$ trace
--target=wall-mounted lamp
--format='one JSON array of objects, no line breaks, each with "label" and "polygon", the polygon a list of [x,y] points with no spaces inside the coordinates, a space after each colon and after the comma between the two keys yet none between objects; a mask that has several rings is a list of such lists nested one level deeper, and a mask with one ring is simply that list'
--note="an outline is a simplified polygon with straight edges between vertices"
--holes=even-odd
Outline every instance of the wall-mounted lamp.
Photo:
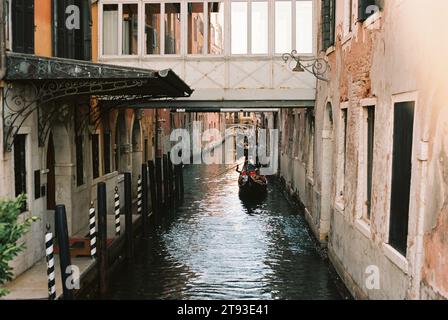
[{"label": "wall-mounted lamp", "polygon": [[295,63],[295,65],[292,69],[293,72],[308,72],[314,75],[318,79],[326,82],[330,81],[325,77],[327,70],[330,70],[330,65],[325,59],[321,58],[302,56],[299,55],[295,49],[291,53],[287,53],[283,54],[282,58],[285,63],[289,63],[292,67]]}]

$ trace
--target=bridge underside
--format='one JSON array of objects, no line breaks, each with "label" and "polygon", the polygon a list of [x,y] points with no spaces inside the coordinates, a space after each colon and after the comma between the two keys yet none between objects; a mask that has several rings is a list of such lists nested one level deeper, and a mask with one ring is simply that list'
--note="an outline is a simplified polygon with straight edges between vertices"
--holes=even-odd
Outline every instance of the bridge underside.
[{"label": "bridge underside", "polygon": [[[314,108],[315,104],[315,100],[218,100],[181,100],[149,100],[129,105],[123,105],[123,107],[141,109],[174,109],[179,111],[192,112],[231,112],[244,111],[248,109],[255,111],[258,109],[271,109],[294,108]],[[270,110],[262,110],[266,112]]]}]

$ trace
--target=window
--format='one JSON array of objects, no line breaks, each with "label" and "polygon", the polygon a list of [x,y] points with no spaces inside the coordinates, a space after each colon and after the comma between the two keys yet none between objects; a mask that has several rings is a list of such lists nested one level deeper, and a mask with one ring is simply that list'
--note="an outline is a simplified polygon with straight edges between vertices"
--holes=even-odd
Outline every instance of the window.
[{"label": "window", "polygon": [[34,54],[34,38],[35,34],[34,29],[34,0],[15,0],[11,2],[12,28],[12,43],[13,51],[20,53]]},{"label": "window", "polygon": [[[89,0],[52,0],[53,20],[53,54],[57,57],[84,60],[91,60],[91,9]],[[67,13],[67,8],[71,5],[75,5],[79,8],[80,18],[80,28],[70,29],[66,27],[66,23],[67,17],[72,13]]]},{"label": "window", "polygon": [[134,55],[138,54],[138,4],[123,4],[122,15],[122,55]]},{"label": "window", "polygon": [[111,133],[110,131],[106,131],[103,136],[103,142],[104,146],[103,151],[103,158],[104,174],[108,174],[111,173]]},{"label": "window", "polygon": [[94,134],[92,135],[91,136],[92,158],[92,171],[93,179],[97,179],[100,175],[99,158],[99,136],[98,134]]},{"label": "window", "polygon": [[406,256],[407,248],[408,225],[409,219],[410,197],[412,161],[413,135],[414,119],[414,112],[415,102],[401,102],[395,104],[394,109],[393,149],[392,159],[392,177],[389,232],[389,244],[398,251]]},{"label": "window", "polygon": [[347,137],[348,115],[348,103],[341,104],[340,116],[340,120],[338,130],[338,153],[337,168],[336,191],[336,201],[342,209],[344,206],[345,180],[347,161]]},{"label": "window", "polygon": [[202,54],[203,52],[205,39],[204,30],[205,32],[204,23],[205,25],[204,16],[204,3],[189,3],[188,6],[188,54]]},{"label": "window", "polygon": [[181,34],[180,13],[180,3],[165,3],[165,15],[164,19],[165,27],[165,54],[180,54],[180,38]]},{"label": "window", "polygon": [[11,31],[11,22],[12,24],[11,15],[11,4],[12,0],[6,0],[5,3],[4,9],[5,11],[5,37],[6,49],[11,50],[12,50],[11,43],[12,36]]},{"label": "window", "polygon": [[160,4],[155,4],[151,3],[149,4],[145,4],[145,54],[160,54],[160,46],[161,24],[161,17]]},{"label": "window", "polygon": [[76,163],[76,176],[77,186],[80,186],[84,184],[84,165],[83,160],[84,162],[83,153],[83,136],[81,135],[76,135],[75,139],[75,143]]},{"label": "window", "polygon": [[314,174],[314,151],[315,129],[315,118],[312,112],[311,111],[307,111],[306,116],[307,114],[308,121],[309,145],[308,154],[307,173],[308,177],[313,178]]},{"label": "window", "polygon": [[371,215],[372,189],[373,158],[374,146],[374,135],[375,113],[375,106],[369,106],[364,108],[365,122],[365,139],[364,143],[365,147],[365,151],[364,153],[366,158],[364,162],[366,175],[365,196],[364,197],[365,203],[363,211],[363,218],[368,221],[370,221]]},{"label": "window", "polygon": [[39,170],[35,170],[34,173],[34,199],[39,199],[41,196],[41,171]]},{"label": "window", "polygon": [[232,54],[247,54],[247,32],[248,34],[247,25],[247,2],[231,2],[231,48]]},{"label": "window", "polygon": [[296,1],[296,50],[300,53],[313,53],[313,6],[312,1]]},{"label": "window", "polygon": [[336,4],[336,0],[322,0],[322,10],[321,8],[322,16],[322,44],[323,50],[326,50],[335,44],[335,27]]},{"label": "window", "polygon": [[224,4],[223,2],[209,2],[208,5],[208,54],[219,55],[225,54],[224,53]]},{"label": "window", "polygon": [[103,7],[103,40],[102,38],[103,54],[106,55],[117,55],[118,53],[118,5],[114,4],[104,4]]},{"label": "window", "polygon": [[27,194],[27,186],[26,179],[27,175],[26,164],[26,135],[19,134],[14,137],[14,166],[15,188],[15,193],[16,197],[22,194]]},{"label": "window", "polygon": [[268,54],[268,3],[264,1],[262,2],[252,2],[251,23],[252,34],[251,41],[251,53],[256,54]]},{"label": "window", "polygon": [[275,4],[275,49],[276,53],[281,53],[290,52],[292,49],[292,5],[290,1],[276,1]]}]

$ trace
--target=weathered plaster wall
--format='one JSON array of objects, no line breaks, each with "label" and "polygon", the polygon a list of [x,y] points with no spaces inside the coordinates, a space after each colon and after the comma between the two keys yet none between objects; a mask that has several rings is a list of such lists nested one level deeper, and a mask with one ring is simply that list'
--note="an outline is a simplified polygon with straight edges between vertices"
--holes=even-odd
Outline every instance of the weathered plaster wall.
[{"label": "weathered plaster wall", "polygon": [[[425,7],[417,0],[386,2],[382,14],[355,26],[351,38],[342,36],[342,15],[338,9],[337,32],[338,36],[335,48],[328,56],[332,69],[330,83],[319,86],[316,111],[317,129],[325,127],[323,118],[318,115],[323,113],[326,99],[332,102],[336,129],[333,133],[333,139],[337,139],[337,133],[341,125],[339,116],[341,103],[348,103],[347,167],[342,208],[334,204],[335,189],[333,184],[331,204],[333,208],[329,246],[330,256],[344,278],[351,279],[357,289],[352,290],[355,295],[376,299],[381,298],[412,298],[447,297],[447,243],[445,235],[447,228],[447,172],[446,168],[447,154],[446,138],[448,117],[446,104],[447,92],[446,74],[448,67],[444,54],[448,45],[439,41],[444,35],[443,14],[448,8],[447,2],[435,0]],[[387,245],[390,211],[390,200],[392,156],[392,138],[394,101],[416,101],[411,199],[409,218],[408,252],[405,258]],[[362,187],[364,182],[361,167],[363,163],[362,103],[365,98],[375,98],[375,128],[372,215],[370,224],[360,219],[363,203]],[[381,285],[379,290],[369,290],[365,287],[366,269],[370,265],[379,266]],[[338,161],[333,162],[333,177],[339,165]]]},{"label": "weathered plaster wall", "polygon": [[52,0],[40,0],[34,2],[35,8],[35,54],[40,56],[44,56],[48,57],[52,56],[52,28],[51,24],[52,18]]}]

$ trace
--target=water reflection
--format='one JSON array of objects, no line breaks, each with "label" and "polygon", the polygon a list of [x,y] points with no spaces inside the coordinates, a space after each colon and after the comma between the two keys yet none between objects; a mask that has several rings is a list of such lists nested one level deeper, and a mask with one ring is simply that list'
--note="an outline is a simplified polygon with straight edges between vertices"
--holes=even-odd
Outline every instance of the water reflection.
[{"label": "water reflection", "polygon": [[196,166],[187,168],[185,175],[185,202],[176,215],[169,224],[158,228],[148,245],[140,250],[135,260],[131,263],[111,282],[111,298],[122,299],[341,299],[327,264],[320,258],[302,216],[298,212],[284,197],[279,187],[274,183],[269,184],[268,193],[264,199],[241,199],[238,194],[237,173],[233,170],[226,171],[226,166]]}]

